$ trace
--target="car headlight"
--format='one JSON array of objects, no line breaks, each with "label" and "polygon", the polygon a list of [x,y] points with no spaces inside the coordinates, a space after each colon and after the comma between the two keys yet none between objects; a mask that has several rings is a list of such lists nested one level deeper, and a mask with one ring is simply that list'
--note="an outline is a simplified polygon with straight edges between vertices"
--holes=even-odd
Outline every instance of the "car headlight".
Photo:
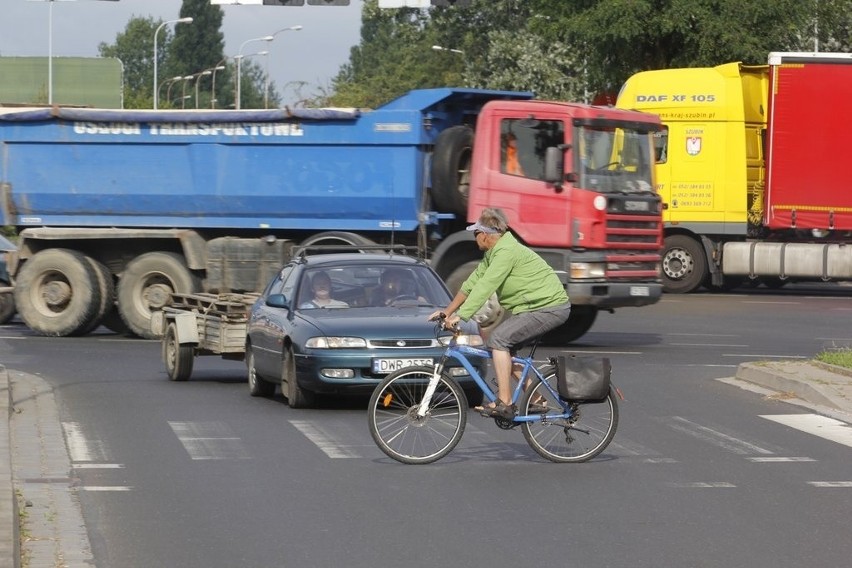
[{"label": "car headlight", "polygon": [[[484,340],[479,334],[465,334],[459,336],[457,340],[457,345],[480,346],[484,345]],[[442,336],[437,339],[441,345],[446,346],[450,343],[451,336]]]},{"label": "car headlight", "polygon": [[307,340],[305,344],[305,348],[332,349],[359,348],[365,348],[367,344],[365,339],[356,337],[313,337]]},{"label": "car headlight", "polygon": [[571,279],[579,279],[602,278],[605,276],[605,265],[602,263],[595,263],[575,262],[570,264]]}]

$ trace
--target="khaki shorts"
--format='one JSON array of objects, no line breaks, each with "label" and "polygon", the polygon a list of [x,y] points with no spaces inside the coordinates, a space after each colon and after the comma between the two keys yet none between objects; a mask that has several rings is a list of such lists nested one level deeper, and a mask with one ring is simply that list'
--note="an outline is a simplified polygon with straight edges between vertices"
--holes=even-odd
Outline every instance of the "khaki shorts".
[{"label": "khaki shorts", "polygon": [[491,349],[514,352],[532,340],[561,325],[567,321],[570,315],[571,303],[564,304],[512,315],[497,326],[491,333],[487,343]]}]

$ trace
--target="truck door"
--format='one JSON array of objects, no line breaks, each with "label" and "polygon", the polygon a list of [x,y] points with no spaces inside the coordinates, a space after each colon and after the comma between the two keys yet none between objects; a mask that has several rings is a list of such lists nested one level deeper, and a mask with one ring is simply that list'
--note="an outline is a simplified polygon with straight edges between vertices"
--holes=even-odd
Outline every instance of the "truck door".
[{"label": "truck door", "polygon": [[488,159],[488,173],[483,194],[488,207],[500,207],[514,220],[512,227],[524,241],[542,246],[564,246],[568,241],[571,214],[569,203],[568,192],[557,193],[552,186],[543,181],[546,148],[565,143],[565,129],[562,121],[555,119],[543,119],[529,115],[525,118],[507,117],[499,119],[499,129],[492,130],[493,135],[499,138],[499,144],[493,144]]}]

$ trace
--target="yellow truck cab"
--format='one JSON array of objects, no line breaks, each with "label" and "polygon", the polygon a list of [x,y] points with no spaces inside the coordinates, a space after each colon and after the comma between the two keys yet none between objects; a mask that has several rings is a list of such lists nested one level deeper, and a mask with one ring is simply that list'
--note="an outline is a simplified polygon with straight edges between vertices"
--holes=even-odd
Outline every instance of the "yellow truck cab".
[{"label": "yellow truck cab", "polygon": [[713,258],[712,244],[702,242],[696,235],[710,234],[746,237],[748,213],[760,208],[763,179],[761,135],[766,126],[766,86],[769,66],[746,66],[739,63],[728,63],[717,67],[663,70],[638,73],[625,83],[618,97],[617,107],[659,114],[665,128],[655,136],[657,189],[663,200],[666,232],[663,266],[665,290],[671,292],[688,292],[702,285],[710,272],[704,257]]}]

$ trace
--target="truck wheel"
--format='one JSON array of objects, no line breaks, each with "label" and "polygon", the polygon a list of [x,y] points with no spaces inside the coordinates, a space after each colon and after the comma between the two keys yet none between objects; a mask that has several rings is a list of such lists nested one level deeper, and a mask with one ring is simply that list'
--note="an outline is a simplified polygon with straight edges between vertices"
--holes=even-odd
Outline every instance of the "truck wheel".
[{"label": "truck wheel", "polygon": [[162,354],[169,379],[173,381],[185,381],[189,379],[193,369],[195,350],[193,345],[189,344],[179,344],[177,336],[177,325],[173,322],[168,325],[162,344]]},{"label": "truck wheel", "polygon": [[[497,325],[502,322],[506,315],[505,310],[500,306],[495,293],[489,299],[483,307],[478,310],[472,319],[477,322],[486,334]],[[445,282],[452,295],[455,295],[460,289],[465,280],[469,277],[478,265],[480,261],[474,260],[463,264],[450,273]]]},{"label": "truck wheel", "polygon": [[312,407],[315,403],[315,394],[300,387],[296,378],[295,360],[292,348],[286,347],[282,362],[282,374],[281,387],[282,393],[287,398],[289,407],[296,409],[307,408]]},{"label": "truck wheel", "polygon": [[689,293],[699,288],[707,275],[707,263],[703,248],[699,242],[685,235],[674,235],[665,238],[662,265],[663,288],[665,292],[674,293]]},{"label": "truck wheel", "polygon": [[97,316],[101,305],[100,290],[97,276],[85,255],[73,250],[56,248],[44,250],[36,254],[24,264],[18,275],[14,295],[15,306],[26,325],[37,333],[47,336],[65,336],[80,335],[89,331],[89,327]]},{"label": "truck wheel", "polygon": [[565,345],[574,341],[586,334],[595,322],[598,312],[597,308],[593,306],[580,305],[578,306],[572,306],[570,315],[568,321],[561,326],[546,333],[541,340],[542,344],[550,346],[560,346]]},{"label": "truck wheel", "polygon": [[121,317],[117,306],[114,301],[111,309],[103,316],[101,323],[104,327],[117,334],[125,336],[133,336],[133,333]]},{"label": "truck wheel", "polygon": [[96,315],[93,320],[89,325],[89,328],[82,333],[89,333],[101,325],[103,320],[106,315],[115,305],[115,287],[112,275],[109,269],[102,263],[87,255],[86,260],[90,265],[96,277],[101,300]]},{"label": "truck wheel", "polygon": [[431,178],[432,182],[432,198],[437,208],[443,212],[449,212],[464,216],[467,212],[470,178],[472,150],[474,136],[472,128],[466,126],[453,126],[443,131],[436,140],[432,162]]},{"label": "truck wheel", "polygon": [[[9,293],[4,293],[0,294],[0,325],[3,325],[9,322],[14,316],[16,312],[14,296],[11,292]],[[0,280],[0,286],[9,286],[10,284]]]},{"label": "truck wheel", "polygon": [[300,243],[301,247],[316,245],[327,246],[342,245],[346,248],[336,249],[331,249],[322,252],[330,253],[335,252],[354,252],[348,247],[357,246],[376,246],[375,242],[356,233],[340,231],[330,231],[316,234],[309,237]]},{"label": "truck wheel", "polygon": [[153,252],[138,256],[128,264],[118,283],[118,305],[122,318],[132,332],[141,337],[151,339],[156,338],[150,328],[151,313],[162,308],[169,304],[172,293],[195,293],[201,290],[199,279],[188,269],[183,255],[167,252]]}]

